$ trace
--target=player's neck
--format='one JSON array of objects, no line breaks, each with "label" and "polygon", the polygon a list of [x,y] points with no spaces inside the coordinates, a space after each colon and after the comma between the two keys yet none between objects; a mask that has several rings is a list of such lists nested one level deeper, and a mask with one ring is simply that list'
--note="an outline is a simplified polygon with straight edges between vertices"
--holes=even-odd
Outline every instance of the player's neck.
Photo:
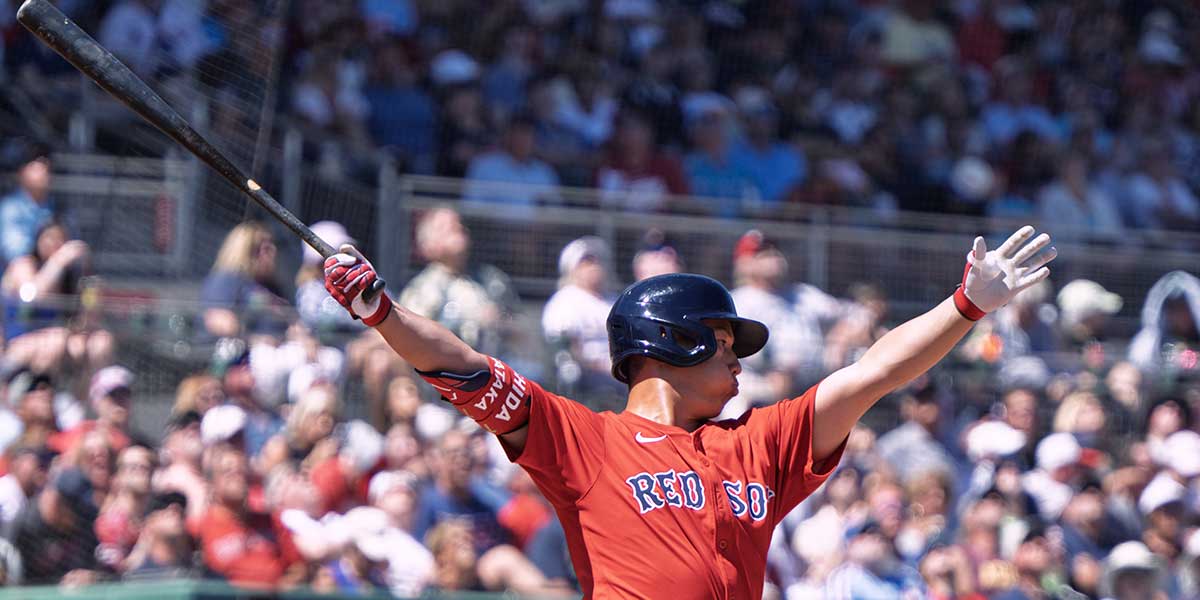
[{"label": "player's neck", "polygon": [[647,377],[637,381],[631,386],[625,411],[660,424],[679,427],[690,432],[698,428],[704,421],[691,419],[679,409],[682,397],[677,389],[666,380],[658,377]]}]

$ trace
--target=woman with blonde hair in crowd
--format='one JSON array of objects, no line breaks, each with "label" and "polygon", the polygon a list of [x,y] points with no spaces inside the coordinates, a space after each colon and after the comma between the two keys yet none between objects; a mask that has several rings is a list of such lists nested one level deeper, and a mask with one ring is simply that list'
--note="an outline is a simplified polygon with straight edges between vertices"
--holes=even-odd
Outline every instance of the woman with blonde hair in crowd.
[{"label": "woman with blonde hair in crowd", "polygon": [[267,442],[258,458],[256,466],[261,474],[268,474],[278,465],[288,463],[301,471],[306,471],[324,460],[337,454],[338,444],[332,435],[340,414],[341,404],[337,391],[331,384],[318,383],[311,386],[299,399],[288,414],[285,429]]},{"label": "woman with blonde hair in crowd", "polygon": [[225,398],[220,380],[208,374],[194,374],[183,379],[176,388],[175,402],[171,411],[171,415],[181,415],[189,412],[193,412],[202,417],[209,409],[222,403]]},{"label": "woman with blonde hair in crowd", "polygon": [[234,227],[225,237],[209,275],[205,278],[200,295],[204,310],[202,321],[206,332],[214,337],[233,337],[245,334],[260,334],[281,337],[289,321],[289,304],[281,297],[275,277],[277,250],[272,234],[262,224],[247,221]]}]

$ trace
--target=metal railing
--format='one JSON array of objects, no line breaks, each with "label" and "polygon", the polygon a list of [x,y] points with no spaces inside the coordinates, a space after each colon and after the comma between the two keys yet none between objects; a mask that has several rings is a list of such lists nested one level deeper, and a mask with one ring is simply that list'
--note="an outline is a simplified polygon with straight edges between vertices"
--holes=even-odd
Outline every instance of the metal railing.
[{"label": "metal railing", "polygon": [[[774,238],[791,261],[792,277],[841,295],[855,282],[870,282],[882,287],[901,316],[941,300],[959,279],[963,253],[977,232],[997,236],[1014,229],[1020,222],[924,213],[882,213],[856,208],[790,204],[768,213],[759,208],[738,219],[711,215],[721,200],[687,197],[671,198],[670,206],[682,208],[670,214],[624,212],[606,205],[605,192],[593,189],[532,187],[503,183],[486,183],[489,192],[557,199],[529,210],[514,210],[507,205],[463,199],[467,181],[399,174],[390,163],[380,162],[374,186],[354,181],[330,181],[302,164],[299,133],[285,135],[283,159],[272,179],[281,201],[307,223],[326,218],[341,221],[397,290],[423,265],[413,243],[415,223],[421,212],[444,203],[456,207],[473,234],[473,259],[494,264],[511,275],[524,297],[544,298],[556,289],[558,251],[576,236],[598,235],[613,247],[616,284],[632,281],[631,262],[647,229],[660,229],[683,258],[688,269],[731,282],[732,249],[739,235],[756,227]],[[237,220],[243,200],[230,190],[216,210],[206,189],[217,178],[191,158],[135,159],[90,155],[55,155],[55,195],[79,224],[78,235],[94,247],[97,270],[116,277],[144,276],[161,280],[198,280],[207,272],[226,229]],[[1121,244],[1089,243],[1069,234],[1057,243],[1061,254],[1053,269],[1056,283],[1084,276],[1097,281],[1126,299],[1125,317],[1134,317],[1147,289],[1166,272],[1179,269],[1195,272],[1200,262],[1200,234],[1187,232],[1130,231]],[[299,259],[299,242],[282,235],[279,280],[289,282]]]}]

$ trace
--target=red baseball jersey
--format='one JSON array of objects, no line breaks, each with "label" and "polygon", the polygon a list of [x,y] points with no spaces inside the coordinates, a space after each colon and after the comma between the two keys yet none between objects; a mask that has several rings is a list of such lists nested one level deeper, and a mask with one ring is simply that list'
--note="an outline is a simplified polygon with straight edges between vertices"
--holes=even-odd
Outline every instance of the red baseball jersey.
[{"label": "red baseball jersey", "polygon": [[553,504],[565,530],[575,570],[586,598],[761,599],[769,540],[778,521],[824,482],[841,457],[842,449],[815,465],[811,453],[815,386],[800,397],[750,411],[739,419],[707,424],[690,433],[678,427],[660,424],[630,413],[596,413],[571,400],[549,393],[532,381],[527,385],[530,416],[525,449],[509,457],[526,469],[547,499]]}]

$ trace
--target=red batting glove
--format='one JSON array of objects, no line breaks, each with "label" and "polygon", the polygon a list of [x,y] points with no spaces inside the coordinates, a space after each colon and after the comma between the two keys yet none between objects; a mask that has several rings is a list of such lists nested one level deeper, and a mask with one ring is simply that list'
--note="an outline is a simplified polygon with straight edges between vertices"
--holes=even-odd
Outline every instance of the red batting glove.
[{"label": "red batting glove", "polygon": [[356,319],[361,319],[367,326],[374,327],[383,322],[391,311],[392,302],[386,293],[381,293],[369,303],[362,296],[363,291],[369,288],[378,278],[374,268],[357,249],[350,245],[343,245],[340,252],[331,256],[326,259],[324,285],[330,295]]}]

